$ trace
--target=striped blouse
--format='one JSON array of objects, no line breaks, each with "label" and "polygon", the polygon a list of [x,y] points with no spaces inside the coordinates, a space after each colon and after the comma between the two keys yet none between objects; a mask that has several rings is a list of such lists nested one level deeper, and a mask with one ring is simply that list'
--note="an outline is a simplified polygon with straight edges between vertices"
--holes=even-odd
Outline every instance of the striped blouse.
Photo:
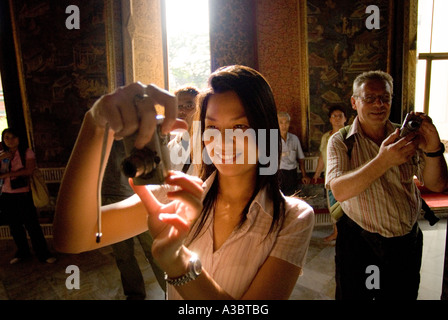
[{"label": "striped blouse", "polygon": [[[356,196],[341,203],[341,207],[348,216],[364,229],[370,232],[378,233],[386,237],[402,236],[410,232],[417,220],[421,210],[421,200],[419,191],[414,182],[414,176],[417,176],[418,180],[423,182],[422,175],[425,160],[420,150],[412,159],[401,165],[390,168],[384,175],[372,183],[367,189]],[[326,187],[328,188],[332,180],[353,170],[372,160],[379,153],[379,146],[364,135],[357,116],[348,133],[347,138],[354,134],[354,142],[350,159],[347,153],[347,148],[340,133],[334,134],[329,141],[327,151],[327,164]],[[389,120],[387,126],[387,136],[396,129]]]},{"label": "striped blouse", "polygon": [[[235,230],[218,250],[213,253],[213,211],[198,237],[188,246],[190,250],[196,252],[201,260],[203,267],[223,289],[235,299],[240,298],[247,290],[258,271],[268,257],[272,256],[286,261],[299,267],[303,268],[314,224],[314,213],[312,208],[303,201],[296,198],[286,197],[286,218],[281,228],[274,231],[266,237],[271,224],[273,207],[265,191],[261,190],[258,194],[251,205],[245,222],[240,228]],[[173,286],[168,285],[168,299],[182,299]],[[205,183],[205,193],[212,185],[216,172]]]}]

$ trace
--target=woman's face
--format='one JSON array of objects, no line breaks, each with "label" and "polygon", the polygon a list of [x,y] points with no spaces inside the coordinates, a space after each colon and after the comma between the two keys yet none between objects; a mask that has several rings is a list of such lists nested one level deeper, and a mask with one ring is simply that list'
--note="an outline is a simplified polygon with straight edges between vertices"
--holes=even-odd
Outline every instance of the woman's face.
[{"label": "woman's face", "polygon": [[19,144],[19,138],[13,134],[9,132],[6,132],[3,137],[3,140],[6,146],[10,149],[17,149]]},{"label": "woman's face", "polygon": [[[258,158],[257,157],[257,148],[255,132],[250,126],[242,104],[237,94],[232,91],[216,94],[210,96],[205,117],[205,126],[204,141],[208,155],[219,172],[224,175],[235,176],[249,172],[256,171]],[[206,137],[218,137],[209,139]]]},{"label": "woman's face", "polygon": [[336,128],[343,127],[346,121],[346,118],[343,112],[339,110],[334,110],[331,115],[330,118],[330,122],[333,128]]}]

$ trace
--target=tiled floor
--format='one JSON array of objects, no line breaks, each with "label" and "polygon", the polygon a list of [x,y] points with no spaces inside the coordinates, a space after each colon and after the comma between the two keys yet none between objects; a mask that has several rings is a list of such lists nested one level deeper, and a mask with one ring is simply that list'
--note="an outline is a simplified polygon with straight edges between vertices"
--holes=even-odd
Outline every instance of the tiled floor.
[{"label": "tiled floor", "polygon": [[[304,269],[304,275],[298,281],[290,299],[313,300],[334,299],[335,285],[334,270],[335,266],[334,261],[334,247],[322,241],[322,238],[331,233],[331,226],[317,226],[314,231],[308,255],[307,263]],[[440,300],[442,285],[447,219],[442,219],[436,225],[432,226],[425,220],[420,220],[419,223],[424,235],[424,242],[421,275],[421,280],[418,300]]]},{"label": "tiled floor", "polygon": [[[14,243],[10,240],[0,240],[0,300],[104,300],[125,299],[121,287],[120,276],[110,247],[94,251],[76,255],[57,254],[58,260],[54,265],[41,264],[35,259],[16,265],[10,265],[9,261],[14,253]],[[316,226],[313,235],[303,276],[300,277],[290,299],[321,300],[332,300],[334,296],[334,246],[326,243],[321,240],[331,232],[331,226]],[[424,244],[423,261],[421,273],[422,277],[419,296],[421,300],[440,300],[443,269],[443,264],[447,221],[444,219],[432,227],[423,219],[420,224],[424,234]],[[136,245],[137,257],[144,275],[147,291],[147,299],[154,300],[164,299],[164,295],[157,282],[151,268],[145,259],[140,247]],[[66,268],[71,265],[76,265],[80,271],[79,289],[67,289],[66,282],[71,273],[66,273]],[[51,238],[49,242],[51,247]]]}]

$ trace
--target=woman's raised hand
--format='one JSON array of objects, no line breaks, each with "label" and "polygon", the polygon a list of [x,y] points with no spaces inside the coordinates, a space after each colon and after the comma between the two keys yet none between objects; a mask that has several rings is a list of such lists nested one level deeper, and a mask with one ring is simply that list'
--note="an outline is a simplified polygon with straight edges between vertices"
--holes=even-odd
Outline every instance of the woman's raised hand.
[{"label": "woman's raised hand", "polygon": [[135,192],[139,196],[148,212],[148,227],[153,237],[153,241],[152,252],[154,257],[158,262],[163,270],[169,273],[170,268],[176,265],[181,249],[193,223],[197,219],[200,214],[202,209],[203,183],[198,177],[187,175],[181,172],[175,171],[170,171],[166,181],[167,184],[175,187],[173,191],[168,192],[168,199],[174,200],[164,206],[160,204],[145,186],[139,186],[131,184]]},{"label": "woman's raised hand", "polygon": [[146,86],[138,82],[117,89],[112,93],[102,96],[93,106],[89,111],[98,126],[104,127],[108,124],[116,139],[120,139],[133,133],[138,131],[137,137],[135,143],[135,147],[139,149],[150,141],[155,129],[157,122],[155,105],[158,104],[165,108],[165,118],[162,124],[162,132],[165,134],[174,129],[187,129],[187,124],[181,121],[176,121],[177,113],[177,98],[170,93],[153,85]]}]

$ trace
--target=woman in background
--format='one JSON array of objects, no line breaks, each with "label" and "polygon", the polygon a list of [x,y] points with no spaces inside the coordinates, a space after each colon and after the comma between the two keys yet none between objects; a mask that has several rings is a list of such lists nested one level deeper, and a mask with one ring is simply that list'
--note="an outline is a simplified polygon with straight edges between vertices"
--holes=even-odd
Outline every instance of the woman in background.
[{"label": "woman in background", "polygon": [[[341,106],[335,105],[330,107],[328,112],[329,120],[332,128],[329,132],[324,133],[321,139],[320,149],[320,153],[317,166],[316,171],[313,177],[313,183],[316,183],[318,178],[321,176],[322,170],[325,174],[326,169],[327,155],[327,146],[329,138],[335,133],[345,126],[347,119],[345,109]],[[336,240],[337,235],[337,231],[336,224],[333,220],[333,233],[323,239],[328,242]],[[327,194],[327,201],[328,209],[330,209],[331,205],[335,203],[335,200],[331,191],[332,190],[326,190]]]},{"label": "woman in background", "polygon": [[6,172],[0,174],[0,179],[3,179],[2,192],[0,198],[0,204],[2,213],[6,216],[6,220],[9,226],[11,234],[17,247],[17,251],[10,263],[15,264],[31,257],[26,231],[30,237],[33,249],[40,262],[54,263],[56,260],[49,251],[40,225],[38,221],[37,212],[33,202],[32,196],[29,183],[29,178],[32,174],[36,166],[35,161],[35,155],[33,151],[20,142],[19,134],[12,128],[3,129],[2,136],[2,140],[3,152],[0,156],[3,167],[5,163],[8,163]]}]

